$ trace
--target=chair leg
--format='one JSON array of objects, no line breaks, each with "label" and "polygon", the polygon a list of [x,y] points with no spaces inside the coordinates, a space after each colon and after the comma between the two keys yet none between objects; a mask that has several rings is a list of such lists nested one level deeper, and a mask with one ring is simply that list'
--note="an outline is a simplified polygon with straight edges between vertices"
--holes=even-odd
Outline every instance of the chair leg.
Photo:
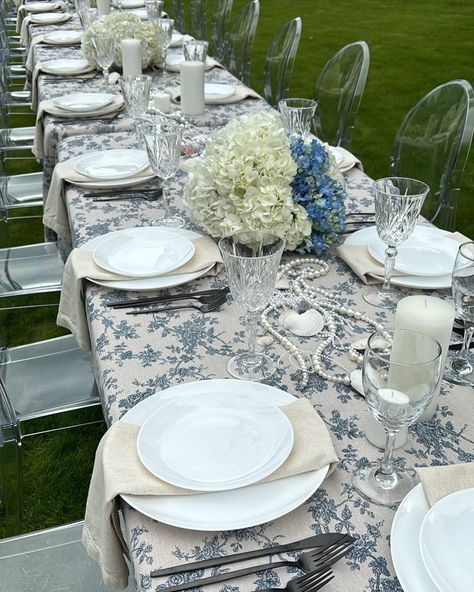
[{"label": "chair leg", "polygon": [[22,521],[23,491],[22,464],[22,455],[21,442],[13,440],[3,442],[0,448],[0,508],[5,517],[5,529],[4,536],[12,536],[20,533]]}]

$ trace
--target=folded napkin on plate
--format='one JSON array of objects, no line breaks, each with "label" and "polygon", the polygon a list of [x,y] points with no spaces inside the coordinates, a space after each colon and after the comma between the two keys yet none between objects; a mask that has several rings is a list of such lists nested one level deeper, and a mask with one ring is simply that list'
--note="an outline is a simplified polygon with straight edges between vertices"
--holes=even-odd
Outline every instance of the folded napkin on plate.
[{"label": "folded napkin on plate", "polygon": [[[114,499],[121,494],[146,495],[175,495],[192,494],[196,492],[175,487],[160,480],[145,469],[138,458],[136,447],[136,441],[139,430],[138,426],[119,421],[112,426],[102,439],[98,447],[86,505],[85,522],[82,539],[89,555],[99,563],[105,583],[117,587],[126,587],[128,577],[128,568],[123,556],[122,547],[111,520],[114,509]],[[269,481],[321,468],[330,464],[329,474],[334,470],[338,461],[329,433],[323,422],[308,400],[302,399],[281,408],[292,423],[295,438],[292,451],[285,463],[264,481]],[[190,532],[176,528],[174,544],[178,545],[178,537],[185,537],[189,540]]]},{"label": "folded napkin on plate", "polygon": [[[70,232],[68,218],[66,208],[62,196],[63,181],[67,181],[72,183],[83,182],[92,182],[92,179],[81,174],[76,171],[70,161],[65,161],[56,165],[54,169],[47,196],[44,204],[43,223],[54,231],[61,237],[69,238]],[[133,177],[136,179],[145,179],[150,177],[153,173],[149,166],[146,169]]]},{"label": "folded napkin on plate", "polygon": [[342,172],[346,172],[355,167],[356,167],[363,171],[363,166],[361,161],[354,155],[350,152],[344,148],[340,146],[337,147],[338,152],[342,155],[342,160],[339,164],[339,168],[340,168]]},{"label": "folded napkin on plate", "polygon": [[173,40],[172,38],[169,48],[175,48],[183,46],[185,42],[194,40],[194,39],[191,35],[183,34]]},{"label": "folded napkin on plate", "polygon": [[[384,271],[384,266],[372,257],[369,253],[367,246],[363,245],[343,245],[337,247],[336,251],[338,255],[366,285],[383,281]],[[454,240],[460,243],[465,242],[469,240],[460,233],[457,232],[453,233],[447,233],[445,236]],[[393,277],[408,275],[394,270],[392,274]]]},{"label": "folded napkin on plate", "polygon": [[39,159],[43,158],[44,150],[44,134],[43,115],[46,113],[64,118],[66,123],[68,118],[76,120],[80,119],[86,122],[89,120],[93,121],[98,118],[107,119],[111,119],[115,117],[119,111],[123,108],[124,102],[122,95],[117,95],[108,105],[92,111],[84,112],[76,112],[66,111],[58,107],[51,101],[41,101],[38,108],[36,120],[35,134],[32,152]]},{"label": "folded napkin on plate", "polygon": [[416,469],[428,500],[431,506],[444,497],[459,490],[470,488],[474,488],[474,462],[468,463],[426,467]]},{"label": "folded napkin on plate", "polygon": [[[212,101],[211,105],[212,104],[217,104],[222,105],[236,103],[246,99],[247,98],[254,98],[261,99],[261,97],[258,93],[247,87],[240,85],[236,87],[234,94],[229,97],[221,99],[217,101]],[[179,86],[177,87],[172,87],[165,89],[165,92],[169,94],[173,102],[178,103],[180,102],[180,96],[181,90]]]},{"label": "folded napkin on plate", "polygon": [[58,76],[58,79],[65,79],[70,77],[72,79],[76,76],[86,77],[90,76],[91,78],[96,75],[95,68],[91,65],[89,65],[76,71],[70,72],[66,74],[59,74],[50,70],[43,65],[41,61],[35,65],[32,76],[32,106],[33,110],[36,110],[38,103],[38,91],[37,87],[39,74],[43,72]]},{"label": "folded napkin on plate", "polygon": [[[67,260],[64,271],[59,309],[57,320],[58,325],[68,328],[74,335],[80,347],[87,350],[91,348],[87,321],[82,296],[82,279],[87,278],[98,280],[116,280],[135,279],[109,272],[96,265],[93,259],[92,252],[79,249],[74,249]],[[166,275],[172,275],[196,272],[214,265],[205,275],[216,275],[222,267],[222,258],[218,247],[212,238],[203,236],[194,240],[195,252],[192,258],[185,264]]]}]

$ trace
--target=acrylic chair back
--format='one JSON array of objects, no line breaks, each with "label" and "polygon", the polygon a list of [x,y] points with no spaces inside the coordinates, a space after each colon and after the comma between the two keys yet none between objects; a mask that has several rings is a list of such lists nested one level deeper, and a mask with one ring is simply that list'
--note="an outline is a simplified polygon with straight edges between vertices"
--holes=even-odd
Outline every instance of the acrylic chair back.
[{"label": "acrylic chair back", "polygon": [[207,23],[206,0],[189,0],[190,31],[189,31],[192,36],[199,40],[205,40],[207,32]]},{"label": "acrylic chair back", "polygon": [[370,58],[369,48],[366,42],[358,41],[345,46],[329,59],[323,68],[316,82],[314,99],[318,101],[318,105],[314,122],[316,135],[322,140],[334,146],[342,146],[350,150],[352,142],[352,136],[355,125],[355,120],[362,98],[368,74]]},{"label": "acrylic chair back", "polygon": [[273,106],[277,105],[279,101],[288,95],[291,78],[301,35],[302,27],[302,19],[298,17],[289,21],[275,34],[267,52],[265,61],[263,85],[264,98]]},{"label": "acrylic chair back", "polygon": [[211,22],[211,31],[209,53],[220,62],[223,63],[225,58],[226,50],[225,46],[227,29],[233,3],[233,0],[215,0]]},{"label": "acrylic chair back", "polygon": [[171,7],[172,17],[174,21],[174,28],[178,30],[179,32],[184,33],[186,32],[185,20],[184,11],[184,0],[170,0]]},{"label": "acrylic chair back", "polygon": [[232,22],[227,41],[225,64],[233,75],[240,79],[244,84],[249,85],[250,81],[251,54],[256,32],[259,16],[260,7],[259,0],[253,0],[244,6]]},{"label": "acrylic chair back", "polygon": [[392,175],[412,177],[423,181],[431,187],[422,209],[422,214],[440,228],[453,231],[456,227],[456,218],[462,179],[472,142],[474,127],[474,92],[470,83],[465,80],[453,80],[437,87],[424,96],[409,112],[396,133],[392,148],[390,171]]}]

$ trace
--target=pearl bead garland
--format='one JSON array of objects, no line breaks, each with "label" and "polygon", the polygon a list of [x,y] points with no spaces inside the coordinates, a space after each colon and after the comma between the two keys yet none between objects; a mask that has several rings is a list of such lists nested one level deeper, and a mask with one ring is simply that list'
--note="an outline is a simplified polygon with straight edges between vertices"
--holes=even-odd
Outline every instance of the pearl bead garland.
[{"label": "pearl bead garland", "polygon": [[[302,301],[322,314],[329,336],[318,345],[312,357],[314,371],[324,379],[347,385],[351,384],[350,376],[333,374],[324,369],[321,360],[325,356],[323,351],[335,342],[336,334],[336,315],[346,316],[355,320],[365,322],[376,331],[383,331],[385,327],[364,314],[330,300],[327,297],[338,298],[325,289],[309,285],[308,281],[327,275],[330,266],[325,262],[316,258],[298,258],[280,266],[279,276],[289,278],[289,293],[286,299],[293,303]],[[309,378],[309,370],[299,347],[284,335],[278,332],[269,322],[268,315],[286,304],[282,298],[274,297],[261,316],[261,326],[269,333],[296,359],[302,372],[301,386],[306,386]],[[351,346],[348,352],[350,360],[362,364],[363,356]]]}]

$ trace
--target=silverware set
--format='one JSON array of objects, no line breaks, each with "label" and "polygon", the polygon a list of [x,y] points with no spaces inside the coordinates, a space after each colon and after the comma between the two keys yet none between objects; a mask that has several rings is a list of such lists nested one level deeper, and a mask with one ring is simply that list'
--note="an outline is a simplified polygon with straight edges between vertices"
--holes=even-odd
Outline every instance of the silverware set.
[{"label": "silverware set", "polygon": [[116,191],[102,192],[95,192],[85,193],[83,197],[90,199],[94,202],[103,202],[136,199],[140,199],[152,202],[158,200],[162,195],[162,189],[158,187],[156,188],[148,188],[144,189],[128,190],[121,192]]},{"label": "silverware set", "polygon": [[150,575],[154,577],[179,574],[194,570],[218,567],[229,564],[256,558],[295,551],[312,547],[317,547],[314,550],[301,554],[299,558],[266,563],[234,571],[222,573],[207,578],[193,579],[178,585],[164,588],[167,592],[180,592],[187,589],[217,583],[252,574],[268,569],[275,569],[285,566],[293,566],[309,573],[291,580],[285,588],[271,588],[267,590],[287,590],[291,592],[315,592],[320,589],[335,576],[329,568],[347,554],[355,542],[354,538],[346,534],[328,533],[322,535],[318,535],[292,543],[233,555],[204,560],[182,565],[152,571]]}]

